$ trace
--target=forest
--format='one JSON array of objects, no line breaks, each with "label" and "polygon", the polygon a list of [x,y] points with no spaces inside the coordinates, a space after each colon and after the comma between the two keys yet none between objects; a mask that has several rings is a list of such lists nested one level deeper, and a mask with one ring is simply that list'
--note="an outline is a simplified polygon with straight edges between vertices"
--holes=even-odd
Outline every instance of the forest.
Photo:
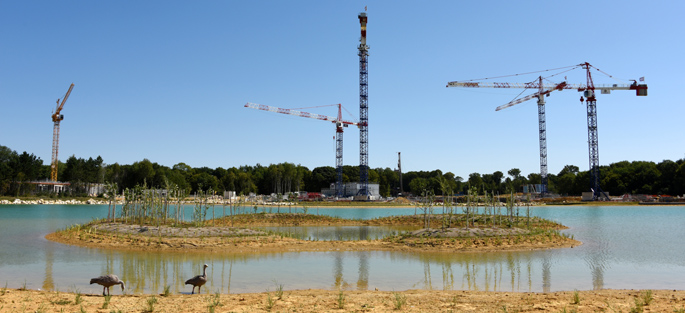
[{"label": "forest", "polygon": [[[58,166],[59,181],[70,182],[70,191],[60,196],[86,196],[88,183],[116,183],[120,191],[137,185],[163,189],[174,185],[191,194],[200,190],[235,191],[239,194],[286,194],[297,191],[319,192],[335,181],[335,168],[330,166],[317,167],[313,169],[287,162],[265,166],[260,164],[226,168],[192,167],[182,162],[169,167],[144,159],[129,165],[106,164],[101,157],[84,159],[72,155]],[[540,173],[531,173],[525,176],[517,168],[485,174],[475,172],[464,178],[438,169],[431,171],[413,171],[402,173],[403,186],[400,190],[399,172],[388,167],[369,169],[369,181],[379,184],[381,197],[396,196],[401,190],[405,193],[420,194],[425,190],[440,196],[445,192],[455,194],[464,194],[470,186],[476,187],[481,195],[485,191],[497,194],[522,191],[526,184],[540,184]],[[685,194],[685,158],[675,161],[667,160],[657,163],[649,161],[623,161],[600,167],[601,188],[611,195],[636,194],[667,195],[676,196]],[[0,196],[24,196],[36,194],[36,186],[28,182],[45,181],[50,175],[50,165],[45,165],[41,159],[27,152],[18,153],[10,148],[0,145]],[[548,174],[548,188],[551,193],[567,196],[578,196],[590,188],[589,171],[580,171],[578,166],[566,165],[558,174]],[[343,166],[343,182],[354,182],[359,180],[359,166]]]}]

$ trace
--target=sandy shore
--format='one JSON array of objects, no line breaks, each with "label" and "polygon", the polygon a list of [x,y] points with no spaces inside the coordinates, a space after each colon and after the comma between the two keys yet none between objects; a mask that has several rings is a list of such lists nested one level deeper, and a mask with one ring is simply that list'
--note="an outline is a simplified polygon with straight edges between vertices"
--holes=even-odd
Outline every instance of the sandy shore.
[{"label": "sandy shore", "polygon": [[[120,289],[112,287],[113,295],[107,304],[104,296],[85,294],[79,296],[73,293],[65,292],[7,289],[0,289],[0,312],[685,312],[685,291],[659,290],[650,291],[620,290],[579,291],[576,298],[574,291],[539,293],[464,291],[412,290],[399,292],[379,291],[353,291],[313,290],[285,290],[279,298],[275,291],[259,293],[239,294],[173,294],[168,296],[139,294],[133,295],[121,295]],[[651,297],[646,293],[651,292]]]}]

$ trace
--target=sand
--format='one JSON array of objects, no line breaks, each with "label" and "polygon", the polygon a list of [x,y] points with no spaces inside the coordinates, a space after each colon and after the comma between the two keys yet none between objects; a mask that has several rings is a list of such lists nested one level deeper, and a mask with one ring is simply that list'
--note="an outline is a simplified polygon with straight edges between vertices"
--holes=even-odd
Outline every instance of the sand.
[{"label": "sand", "polygon": [[[140,294],[132,295],[121,295],[121,290],[115,287],[111,288],[113,295],[104,309],[106,298],[101,295],[84,294],[79,297],[81,302],[77,304],[77,295],[73,293],[49,291],[0,289],[0,312],[685,312],[685,291],[659,290],[650,291],[651,297],[646,296],[648,291],[628,290],[577,291],[577,303],[573,291],[538,293],[469,291],[413,290],[397,292],[385,291],[354,291],[314,290],[285,290],[279,298],[275,291],[269,292],[242,294],[173,294],[168,296]],[[650,299],[648,305],[644,305],[646,299]]]}]

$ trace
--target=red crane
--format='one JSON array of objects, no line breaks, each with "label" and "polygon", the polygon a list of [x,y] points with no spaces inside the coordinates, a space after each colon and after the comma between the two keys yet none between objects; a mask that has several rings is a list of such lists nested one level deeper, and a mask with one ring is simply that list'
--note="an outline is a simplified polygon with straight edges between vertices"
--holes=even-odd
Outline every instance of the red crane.
[{"label": "red crane", "polygon": [[57,107],[55,111],[52,115],[52,121],[54,122],[53,135],[52,153],[51,166],[51,173],[50,177],[51,181],[57,181],[58,165],[58,154],[59,140],[60,122],[64,119],[64,115],[61,114],[61,111],[74,86],[73,82],[69,88],[62,101],[60,105],[60,99],[57,99]]},{"label": "red crane", "polygon": [[[336,142],[336,197],[342,197],[343,193],[342,175],[343,159],[343,128],[352,125],[359,127],[361,125],[357,122],[346,121],[342,119],[342,104],[335,104],[338,108],[338,114],[337,118],[311,113],[299,111],[295,109],[288,109],[264,105],[247,102],[244,107],[266,111],[297,116],[302,117],[316,119],[325,121],[329,121],[335,124],[336,128],[336,134],[335,138]],[[335,105],[327,105],[331,107]]]}]

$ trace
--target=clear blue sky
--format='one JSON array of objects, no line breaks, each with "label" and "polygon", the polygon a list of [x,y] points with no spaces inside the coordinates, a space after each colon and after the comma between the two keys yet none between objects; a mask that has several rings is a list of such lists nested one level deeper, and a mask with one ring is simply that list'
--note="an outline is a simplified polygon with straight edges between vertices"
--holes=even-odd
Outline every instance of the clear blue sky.
[{"label": "clear blue sky", "polygon": [[[341,103],[357,118],[359,114],[358,62],[357,49],[360,30],[357,14],[368,5],[369,83],[369,167],[397,167],[397,152],[402,151],[403,171],[440,169],[467,178],[473,171],[483,174],[520,168],[525,175],[539,172],[537,108],[534,100],[495,113],[495,108],[514,99],[522,90],[444,88],[447,82],[549,69],[588,62],[621,81],[595,74],[595,84],[618,83],[644,76],[649,86],[649,97],[636,97],[632,91],[616,91],[609,95],[597,95],[600,165],[626,160],[662,161],[685,158],[683,91],[681,73],[685,69],[682,19],[685,1],[431,1],[422,3],[407,1],[1,1],[0,6],[0,144],[39,156],[46,164],[50,162],[53,126],[50,117],[56,100],[63,96],[72,82],[76,85],[63,110],[59,157],[63,162],[71,155],[83,158],[102,156],[106,163],[132,164],[145,158],[169,167],[182,161],[194,167],[222,167],[289,162],[309,167],[335,166],[334,125],[325,122],[243,108],[247,101],[289,109]],[[556,175],[567,163],[588,169],[587,117],[577,91],[565,90],[547,97],[548,169]],[[359,165],[359,131],[349,127],[345,133],[344,164]],[[569,83],[585,83],[583,70],[567,73]],[[509,82],[533,81],[536,74],[494,80]],[[338,112],[331,107],[304,111],[334,116]]]}]

